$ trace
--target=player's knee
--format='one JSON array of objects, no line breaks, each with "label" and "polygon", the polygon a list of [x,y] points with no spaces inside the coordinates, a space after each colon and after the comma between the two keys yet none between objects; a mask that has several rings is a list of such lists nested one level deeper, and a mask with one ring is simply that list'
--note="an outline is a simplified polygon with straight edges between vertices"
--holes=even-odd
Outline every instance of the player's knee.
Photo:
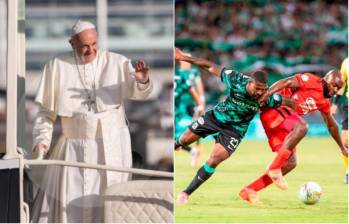
[{"label": "player's knee", "polygon": [[299,123],[296,127],[296,132],[297,132],[299,136],[303,137],[307,134],[308,128],[308,124],[304,123]]}]

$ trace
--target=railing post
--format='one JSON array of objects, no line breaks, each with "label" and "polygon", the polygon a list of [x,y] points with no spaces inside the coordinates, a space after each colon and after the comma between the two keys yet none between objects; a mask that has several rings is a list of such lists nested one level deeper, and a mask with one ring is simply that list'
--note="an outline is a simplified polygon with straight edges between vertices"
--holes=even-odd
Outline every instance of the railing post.
[{"label": "railing post", "polygon": [[18,46],[17,37],[17,19],[18,9],[17,0],[8,0],[7,3],[8,9],[7,42],[7,90],[6,111],[7,115],[6,124],[6,153],[3,159],[9,159],[18,158],[19,156],[17,152],[17,75],[18,51],[17,44]]}]

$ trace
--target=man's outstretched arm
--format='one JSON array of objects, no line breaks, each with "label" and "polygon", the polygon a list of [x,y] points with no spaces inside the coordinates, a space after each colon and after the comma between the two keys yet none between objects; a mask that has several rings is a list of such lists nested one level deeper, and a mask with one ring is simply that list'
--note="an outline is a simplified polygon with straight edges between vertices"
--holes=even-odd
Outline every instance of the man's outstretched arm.
[{"label": "man's outstretched arm", "polygon": [[210,73],[219,77],[221,76],[222,69],[224,69],[221,66],[217,65],[212,62],[205,59],[188,56],[178,48],[175,48],[175,60],[184,61],[195,65],[199,67],[204,70],[208,71]]},{"label": "man's outstretched arm", "polygon": [[346,148],[344,146],[341,140],[340,134],[339,133],[338,126],[335,120],[331,114],[329,113],[321,113],[321,114],[326,125],[328,130],[330,133],[332,137],[336,142],[340,148],[343,155],[348,156],[348,152]]},{"label": "man's outstretched arm", "polygon": [[295,76],[293,76],[288,78],[282,79],[274,83],[259,99],[258,102],[261,105],[263,105],[267,98],[271,95],[285,88],[295,88],[299,87],[299,83]]}]

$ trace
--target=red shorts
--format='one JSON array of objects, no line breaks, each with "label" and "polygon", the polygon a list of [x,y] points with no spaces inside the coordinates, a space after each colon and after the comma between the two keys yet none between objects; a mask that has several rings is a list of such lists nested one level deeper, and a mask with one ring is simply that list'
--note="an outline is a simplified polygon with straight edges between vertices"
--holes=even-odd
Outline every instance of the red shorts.
[{"label": "red shorts", "polygon": [[295,124],[299,122],[306,122],[298,114],[289,109],[285,107],[280,108],[276,109],[273,108],[263,109],[261,113],[261,120],[267,136],[269,144],[273,152],[277,152],[282,145],[286,137],[293,129]]}]

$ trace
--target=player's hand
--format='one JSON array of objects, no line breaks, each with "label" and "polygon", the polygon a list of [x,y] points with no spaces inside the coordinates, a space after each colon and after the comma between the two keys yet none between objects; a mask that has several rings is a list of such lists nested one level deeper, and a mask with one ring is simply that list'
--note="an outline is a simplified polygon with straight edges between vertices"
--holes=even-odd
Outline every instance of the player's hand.
[{"label": "player's hand", "polygon": [[264,106],[264,105],[266,101],[269,96],[269,92],[267,90],[258,100],[258,105],[259,103],[260,107]]},{"label": "player's hand", "polygon": [[147,83],[149,80],[149,68],[146,63],[142,60],[138,60],[140,61],[136,61],[134,67],[135,65],[135,75],[134,75],[137,82],[143,83]]},{"label": "player's hand", "polygon": [[47,154],[48,148],[46,145],[40,143],[36,145],[33,150],[32,154],[32,158],[35,160],[41,160],[43,159],[45,154]]},{"label": "player's hand", "polygon": [[174,51],[174,55],[175,53],[174,57],[177,62],[177,60],[179,61],[184,60],[185,56],[185,53],[178,48],[175,48]]},{"label": "player's hand", "polygon": [[336,104],[332,104],[330,108],[330,112],[332,116],[333,115],[337,113],[338,106]]}]

